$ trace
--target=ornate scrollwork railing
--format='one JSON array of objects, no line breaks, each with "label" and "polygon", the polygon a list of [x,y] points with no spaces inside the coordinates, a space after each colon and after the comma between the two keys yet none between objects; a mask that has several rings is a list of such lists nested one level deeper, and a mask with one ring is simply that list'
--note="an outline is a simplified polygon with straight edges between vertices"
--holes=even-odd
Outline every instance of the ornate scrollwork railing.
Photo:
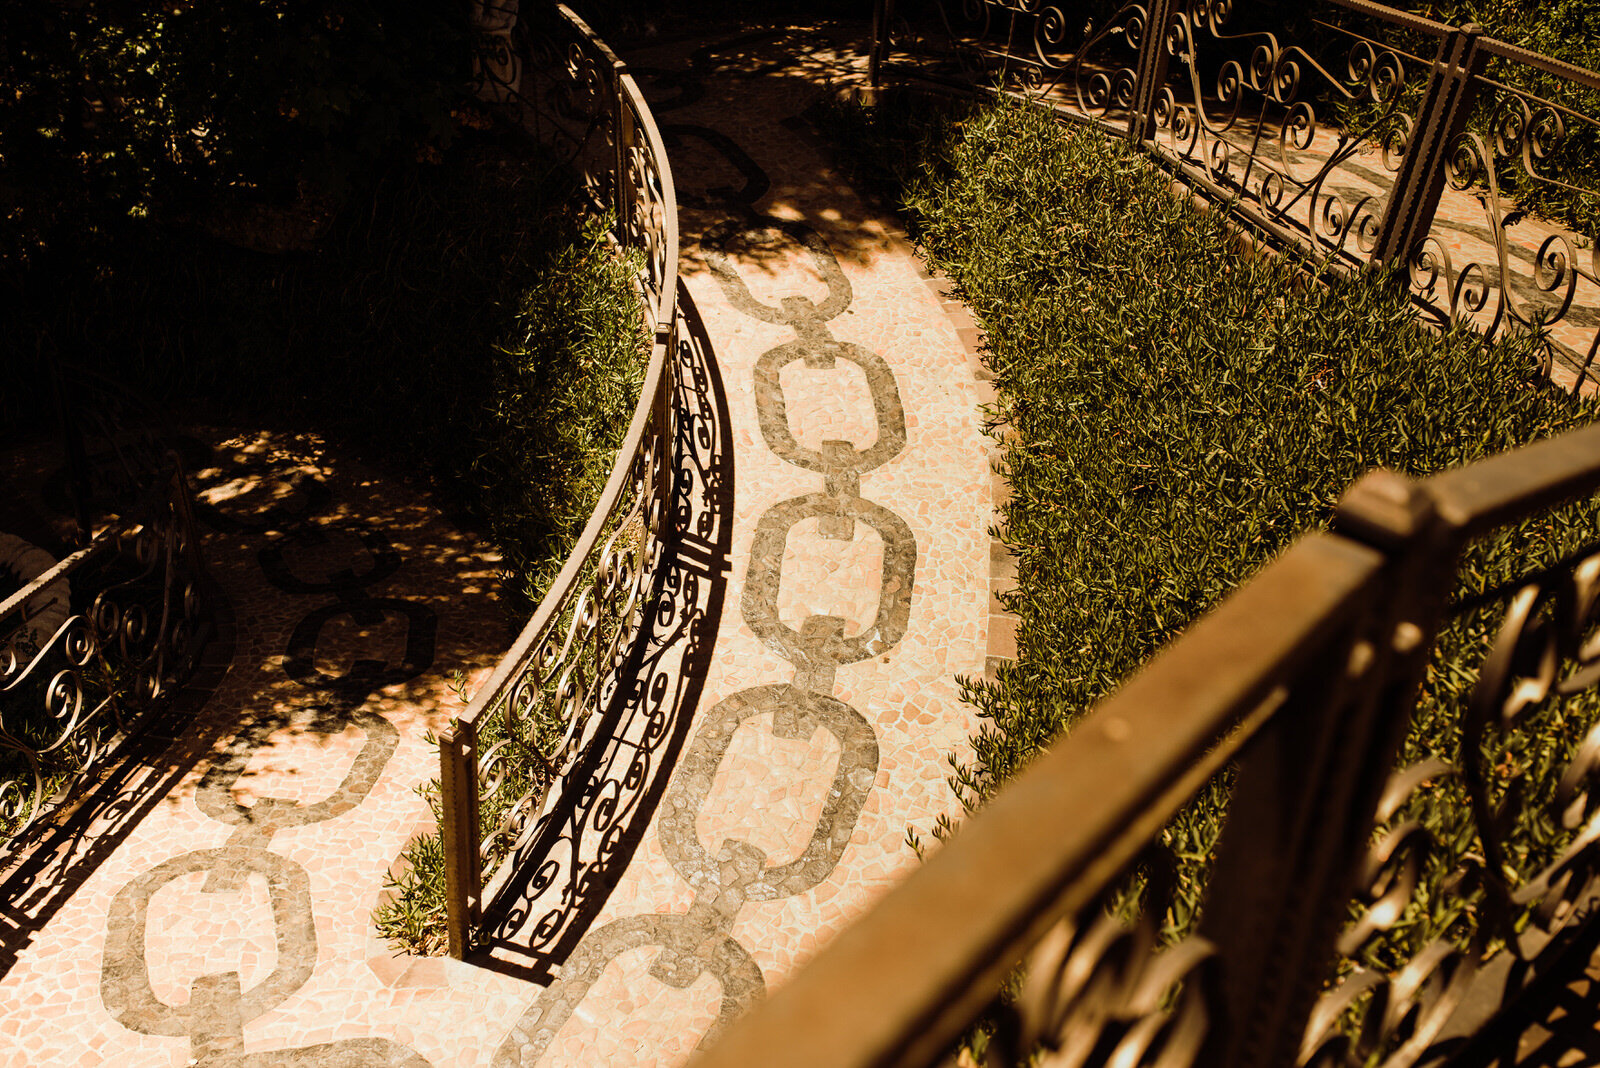
[{"label": "ornate scrollwork railing", "polygon": [[[1600,531],[1600,425],[1420,481],[1376,471],[1346,493],[1331,533],[1310,533],[1183,634],[1014,780],[915,873],[739,1024],[699,1064],[946,1065],[961,1036],[977,1033],[985,1065],[1409,1066],[1474,1055],[1474,1042],[1505,1042],[1491,1016],[1587,961],[1595,943],[1592,906],[1600,887]],[[1530,577],[1484,591],[1484,574],[1501,574],[1531,549],[1563,558]],[[1212,805],[1219,836],[1175,849],[1181,814]]]},{"label": "ornate scrollwork railing", "polygon": [[450,953],[461,957],[489,917],[528,906],[500,901],[582,881],[585,870],[572,840],[561,858],[550,850],[560,822],[606,824],[618,802],[580,772],[586,758],[607,745],[612,710],[629,696],[634,662],[654,608],[652,584],[662,579],[665,547],[691,522],[674,487],[692,476],[677,471],[680,423],[693,417],[681,410],[680,389],[697,372],[677,279],[678,229],[671,171],[655,121],[627,67],[565,6],[546,22],[521,19],[515,3],[481,4],[477,21],[485,43],[478,65],[480,97],[506,104],[549,144],[562,148],[581,175],[595,211],[610,218],[612,238],[623,252],[640,256],[640,314],[653,340],[639,401],[598,504],[556,579],[509,652],[462,716],[439,736]]},{"label": "ornate scrollwork railing", "polygon": [[174,456],[164,475],[89,544],[39,574],[0,605],[0,871],[9,868],[32,844],[31,830],[84,794],[159,700],[168,696],[192,671],[207,629],[203,572],[187,483]]},{"label": "ornate scrollwork railing", "polygon": [[[1044,0],[899,0],[879,0],[873,78],[912,77],[1000,87],[1043,101],[1068,120],[1091,123],[1144,146],[1165,166],[1273,242],[1345,270],[1386,263],[1405,266],[1418,308],[1440,324],[1468,322],[1490,335],[1507,329],[1537,335],[1540,366],[1577,390],[1590,377],[1600,341],[1600,238],[1528,217],[1505,192],[1509,180],[1521,191],[1555,190],[1584,205],[1600,205],[1600,190],[1551,173],[1551,163],[1568,145],[1600,131],[1600,75],[1481,35],[1477,27],[1447,25],[1365,0],[1322,0],[1297,27],[1263,21],[1253,6],[1228,0],[1134,0],[1101,10],[1085,24]],[[1554,84],[1565,102],[1533,89]]]}]

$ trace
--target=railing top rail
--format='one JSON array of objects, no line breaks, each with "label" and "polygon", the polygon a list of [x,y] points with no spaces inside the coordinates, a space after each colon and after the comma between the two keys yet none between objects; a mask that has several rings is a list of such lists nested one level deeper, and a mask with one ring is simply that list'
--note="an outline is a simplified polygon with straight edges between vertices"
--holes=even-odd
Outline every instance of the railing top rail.
[{"label": "railing top rail", "polygon": [[1446,471],[1423,481],[1442,518],[1468,538],[1501,524],[1519,519],[1584,493],[1600,490],[1600,423],[1535,443],[1466,466]]},{"label": "railing top rail", "polygon": [[1227,599],[1018,777],[931,859],[709,1050],[696,1067],[933,1064],[981,1009],[1024,950],[1061,916],[1082,908],[1130,862],[1167,820],[1249,740],[1281,704],[1292,681],[1349,628],[1379,590],[1384,560],[1381,553],[1340,537],[1312,533]]},{"label": "railing top rail", "polygon": [[1479,41],[1478,47],[1492,56],[1507,59],[1562,78],[1592,89],[1600,90],[1600,73],[1495,38],[1484,38]]},{"label": "railing top rail", "polygon": [[[1484,36],[1479,38],[1478,48],[1492,56],[1507,59],[1600,91],[1600,73],[1499,39]],[[1394,25],[1433,37],[1444,37],[1462,28],[1437,21],[1370,0],[1327,0],[1332,4],[1357,13],[1377,18]]]},{"label": "railing top rail", "polygon": [[631,418],[628,430],[598,502],[569,555],[543,598],[509,650],[501,659],[487,683],[483,685],[458,720],[464,724],[474,723],[492,706],[518,674],[519,668],[547,627],[561,610],[567,593],[577,580],[588,558],[600,542],[613,509],[629,482],[630,470],[645,435],[651,410],[651,403],[664,377],[667,354],[666,343],[654,341],[640,401]]},{"label": "railing top rail", "polygon": [[111,545],[115,537],[115,531],[107,530],[98,535],[89,545],[72,553],[35,578],[0,604],[0,619],[21,611],[30,601],[51,585],[82,567],[90,558],[99,555]]},{"label": "railing top rail", "polygon": [[594,30],[566,4],[557,4],[556,9],[560,16],[573,25],[585,39],[587,44],[611,65],[614,70],[620,73],[626,69],[626,64]]},{"label": "railing top rail", "polygon": [[1370,0],[1327,0],[1332,4],[1360,14],[1371,16],[1432,37],[1447,37],[1456,27]]},{"label": "railing top rail", "polygon": [[663,260],[666,271],[654,306],[646,308],[653,336],[651,353],[638,401],[607,480],[592,513],[554,581],[513,644],[458,720],[463,724],[474,724],[503,694],[542,635],[563,608],[566,597],[604,535],[607,522],[628,485],[630,472],[647,433],[649,416],[666,383],[668,339],[676,314],[679,234],[674,182],[664,144],[650,109],[625,64],[583,20],[563,4],[556,9],[618,73],[618,90],[634,111],[645,137],[647,150],[658,166],[661,184]]}]

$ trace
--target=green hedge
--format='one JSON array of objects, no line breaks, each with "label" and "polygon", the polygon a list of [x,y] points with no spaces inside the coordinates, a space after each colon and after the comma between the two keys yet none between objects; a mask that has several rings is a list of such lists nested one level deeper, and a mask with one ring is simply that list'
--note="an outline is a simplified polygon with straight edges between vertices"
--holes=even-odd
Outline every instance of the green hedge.
[{"label": "green hedge", "polygon": [[[1168,177],[1123,143],[1058,123],[1042,109],[1000,102],[931,120],[925,103],[890,104],[874,110],[838,109],[826,120],[852,159],[878,161],[864,177],[903,201],[928,258],[952,278],[984,327],[999,399],[990,421],[1005,428],[1002,468],[1014,494],[1003,510],[1005,539],[1018,560],[1018,589],[1003,600],[1020,618],[1017,659],[992,684],[970,679],[965,690],[985,720],[951,783],[969,808],[979,805],[1163,645],[1307,529],[1324,525],[1343,490],[1367,469],[1380,465],[1421,476],[1592,421],[1596,405],[1569,400],[1532,376],[1527,339],[1487,344],[1470,332],[1431,333],[1419,326],[1401,288],[1378,274],[1315,280],[1284,258],[1239,256],[1221,211],[1202,212],[1168,189]],[[1407,754],[1455,753],[1457,724],[1470,676],[1459,669],[1486,649],[1490,613],[1465,616],[1446,630]],[[1593,505],[1584,503],[1475,548],[1465,569],[1465,594],[1533,569],[1600,532]],[[1537,795],[1595,714],[1594,701],[1541,716],[1494,754]],[[1200,797],[1163,835],[1185,869],[1183,898],[1165,921],[1173,935],[1191,926],[1226,797],[1226,781]],[[1426,892],[1388,940],[1370,953],[1374,963],[1391,962],[1460,920],[1460,906]],[[1412,805],[1444,843],[1431,883],[1472,841],[1456,787],[1446,781]],[[1547,855],[1559,832],[1540,817],[1518,830],[1512,853],[1524,870]]]}]

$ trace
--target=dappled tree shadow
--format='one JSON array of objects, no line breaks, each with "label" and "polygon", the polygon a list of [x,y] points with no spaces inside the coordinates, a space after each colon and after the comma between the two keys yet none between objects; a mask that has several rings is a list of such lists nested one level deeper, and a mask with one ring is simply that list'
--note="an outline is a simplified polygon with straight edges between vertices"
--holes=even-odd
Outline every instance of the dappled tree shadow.
[{"label": "dappled tree shadow", "polygon": [[[252,812],[314,812],[381,772],[417,783],[437,772],[437,758],[422,739],[462,709],[458,684],[487,672],[512,638],[511,620],[501,604],[501,560],[478,539],[449,522],[425,495],[375,471],[314,434],[194,429],[188,432],[187,453],[207,458],[193,474],[214,611],[213,632],[196,674],[129,742],[107,776],[61,820],[40,830],[21,863],[0,875],[0,976],[10,969],[21,950],[143,822],[155,816],[183,824],[195,803],[213,818],[249,824]],[[52,488],[61,479],[59,449],[47,442],[5,454],[8,498],[0,524],[50,532],[62,521]],[[428,823],[427,806],[413,794],[406,803],[414,825]]]}]

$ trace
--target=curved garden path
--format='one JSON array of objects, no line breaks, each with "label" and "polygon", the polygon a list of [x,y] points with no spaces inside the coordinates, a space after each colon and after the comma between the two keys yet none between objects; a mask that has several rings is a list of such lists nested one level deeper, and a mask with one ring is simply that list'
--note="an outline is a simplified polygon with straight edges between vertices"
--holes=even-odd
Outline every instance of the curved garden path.
[{"label": "curved garden path", "polygon": [[945,754],[963,748],[975,724],[954,677],[983,674],[988,649],[991,478],[979,424],[972,335],[948,313],[891,219],[869,209],[832,170],[807,134],[800,112],[823,97],[829,75],[854,72],[853,56],[822,32],[785,30],[622,50],[660,122],[675,174],[684,245],[683,274],[707,326],[730,403],[734,443],[735,499],[732,565],[721,628],[692,732],[651,828],[597,921],[548,990],[530,1004],[495,1061],[496,1065],[675,1064],[772,984],[779,983],[917,862],[905,839],[908,824],[923,830],[953,805]]},{"label": "curved garden path", "polygon": [[71,887],[0,916],[0,1065],[344,1065],[679,1064],[726,1019],[782,980],[917,862],[904,838],[952,809],[945,754],[963,747],[974,725],[954,677],[982,674],[989,651],[991,475],[979,424],[975,333],[921,271],[892,220],[871,210],[829,169],[798,116],[855,62],[822,32],[789,31],[650,46],[628,53],[668,138],[683,211],[686,280],[703,314],[728,394],[734,446],[734,531],[728,593],[700,704],[666,795],[593,926],[547,987],[496,963],[395,957],[369,923],[394,857],[430,820],[415,788],[438,773],[426,734],[463,707],[450,679],[480,680],[507,641],[495,603],[494,561],[418,494],[305,435],[196,433],[214,451],[202,476],[207,557],[231,611],[202,682],[187,697],[197,718],[137,779]]}]

